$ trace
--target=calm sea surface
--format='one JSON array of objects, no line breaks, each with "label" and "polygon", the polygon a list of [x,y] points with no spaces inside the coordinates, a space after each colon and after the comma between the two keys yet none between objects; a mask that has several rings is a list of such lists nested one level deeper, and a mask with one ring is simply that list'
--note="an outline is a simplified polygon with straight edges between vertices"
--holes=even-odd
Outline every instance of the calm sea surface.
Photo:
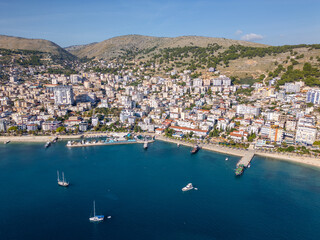
[{"label": "calm sea surface", "polygon": [[[59,142],[45,150],[42,144],[0,144],[0,240],[15,239],[47,239],[98,239],[125,240],[136,239],[143,240],[162,239],[204,240],[211,239],[263,239],[284,239],[293,240],[320,239],[320,170],[314,169],[285,162],[255,157],[250,168],[245,171],[244,175],[238,178],[234,176],[234,170],[238,157],[229,156],[229,161],[225,161],[226,155],[200,150],[196,155],[190,155],[190,148],[157,141],[149,146],[149,150],[144,150],[141,144],[79,148],[68,149],[65,142]],[[96,201],[97,214],[111,215],[113,217],[98,224],[90,223],[88,219],[92,213],[92,200]],[[67,188],[59,187],[56,181],[56,170],[64,171],[71,185]],[[182,192],[181,188],[191,181],[199,191]]]}]

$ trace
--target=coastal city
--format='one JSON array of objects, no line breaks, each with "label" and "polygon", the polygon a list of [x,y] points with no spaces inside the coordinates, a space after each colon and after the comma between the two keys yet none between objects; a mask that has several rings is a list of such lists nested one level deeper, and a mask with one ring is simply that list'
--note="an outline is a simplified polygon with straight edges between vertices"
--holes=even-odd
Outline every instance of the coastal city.
[{"label": "coastal city", "polygon": [[26,1],[0,1],[0,240],[71,240],[75,239],[116,240],[320,240],[320,14],[320,1],[248,1],[189,0],[53,1],[40,0]]},{"label": "coastal city", "polygon": [[[320,152],[319,147],[320,89],[308,86],[302,81],[286,83],[277,87],[279,77],[269,78],[263,75],[260,80],[251,85],[234,83],[230,76],[222,75],[219,70],[212,67],[204,70],[203,77],[193,77],[194,73],[190,70],[178,71],[173,69],[160,76],[149,74],[155,69],[161,69],[160,65],[147,65],[142,63],[128,64],[104,61],[72,62],[71,67],[76,74],[64,74],[48,73],[48,69],[56,68],[56,70],[63,68],[63,64],[49,63],[37,66],[19,65],[19,53],[6,65],[1,65],[2,74],[7,77],[7,81],[3,82],[0,93],[0,132],[2,136],[79,135],[86,133],[121,132],[151,133],[169,138],[195,143],[199,142],[220,144],[236,148],[246,149],[251,145],[256,149],[264,149],[269,151],[293,153],[318,156]],[[93,71],[93,67],[97,69],[106,69],[108,73]]]}]

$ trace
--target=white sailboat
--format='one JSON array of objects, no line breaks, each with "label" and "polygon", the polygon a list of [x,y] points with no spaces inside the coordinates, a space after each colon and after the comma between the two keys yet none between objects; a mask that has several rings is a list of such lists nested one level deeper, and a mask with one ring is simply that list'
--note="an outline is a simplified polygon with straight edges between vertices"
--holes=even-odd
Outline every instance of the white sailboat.
[{"label": "white sailboat", "polygon": [[65,187],[68,187],[69,186],[69,182],[66,181],[64,177],[64,172],[62,172],[62,180],[60,180],[59,175],[59,171],[57,171],[57,179],[58,185]]},{"label": "white sailboat", "polygon": [[[91,217],[88,219],[92,222],[100,222],[104,220],[104,215],[96,215],[95,210],[95,201],[93,201],[93,217]],[[110,217],[111,216],[107,217],[110,218]]]}]

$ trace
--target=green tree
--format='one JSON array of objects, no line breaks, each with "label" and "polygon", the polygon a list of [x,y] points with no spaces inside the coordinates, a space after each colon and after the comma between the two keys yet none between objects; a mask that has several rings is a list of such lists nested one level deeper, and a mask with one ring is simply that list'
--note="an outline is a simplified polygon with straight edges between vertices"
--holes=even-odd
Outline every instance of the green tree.
[{"label": "green tree", "polygon": [[8,132],[17,132],[18,131],[18,127],[16,126],[10,126],[12,127],[8,128]]},{"label": "green tree", "polygon": [[66,131],[66,128],[63,126],[61,126],[57,128],[56,131],[57,133],[61,133]]}]

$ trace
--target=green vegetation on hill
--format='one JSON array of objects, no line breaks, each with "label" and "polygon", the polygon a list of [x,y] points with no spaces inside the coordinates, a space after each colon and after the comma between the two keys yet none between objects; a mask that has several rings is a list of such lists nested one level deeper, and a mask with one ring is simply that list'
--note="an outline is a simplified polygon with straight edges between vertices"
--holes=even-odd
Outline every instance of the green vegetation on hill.
[{"label": "green vegetation on hill", "polygon": [[222,47],[214,43],[213,45],[208,45],[206,48],[202,47],[185,47],[169,48],[161,50],[159,54],[155,54],[152,59],[159,59],[168,63],[171,61],[183,60],[185,58],[191,57],[192,59],[190,63],[195,65],[196,61],[201,66],[206,65],[209,67],[214,67],[218,64],[223,63],[228,66],[230,60],[234,60],[246,57],[250,59],[254,57],[258,57],[262,58],[268,55],[270,56],[282,53],[289,52],[293,55],[295,54],[294,49],[299,48],[317,48],[319,45],[308,45],[304,44],[298,45],[290,45],[271,47],[261,48],[263,47],[250,47],[238,45],[233,45],[228,48],[224,51],[220,51],[216,54],[219,49]]},{"label": "green vegetation on hill", "polygon": [[8,56],[15,54],[27,55],[28,54],[40,54],[44,53],[44,52],[33,50],[27,50],[17,49],[19,50],[8,49],[0,48],[0,54],[3,56],[10,55]]},{"label": "green vegetation on hill", "polygon": [[[251,59],[256,57],[263,58],[267,56],[276,56],[282,53],[288,53],[298,59],[304,58],[304,54],[298,55],[297,49],[306,48],[310,50],[315,49],[319,49],[319,45],[309,45],[305,44],[264,47],[254,47],[239,45],[232,45],[226,48],[223,47],[215,43],[216,44],[209,44],[205,47],[193,46],[188,46],[168,48],[159,49],[156,47],[140,50],[140,51],[136,48],[128,50],[123,49],[123,55],[119,56],[122,61],[126,61],[135,59],[146,59],[145,66],[154,64],[167,65],[167,66],[171,64],[172,67],[184,67],[185,69],[194,71],[198,69],[203,69],[213,67],[219,65],[229,66],[230,61],[245,58]],[[296,65],[298,62],[292,58],[291,62]]]},{"label": "green vegetation on hill", "polygon": [[26,59],[18,60],[18,64],[25,67],[32,66],[38,66],[42,65],[41,60],[40,62],[40,57],[36,55],[31,55],[30,58]]},{"label": "green vegetation on hill", "polygon": [[303,81],[308,86],[320,86],[320,72],[319,68],[314,67],[309,63],[305,63],[302,70],[296,69],[293,68],[293,65],[288,66],[287,70],[286,71],[278,82],[278,85],[282,85],[286,83],[286,82],[290,82]]}]

